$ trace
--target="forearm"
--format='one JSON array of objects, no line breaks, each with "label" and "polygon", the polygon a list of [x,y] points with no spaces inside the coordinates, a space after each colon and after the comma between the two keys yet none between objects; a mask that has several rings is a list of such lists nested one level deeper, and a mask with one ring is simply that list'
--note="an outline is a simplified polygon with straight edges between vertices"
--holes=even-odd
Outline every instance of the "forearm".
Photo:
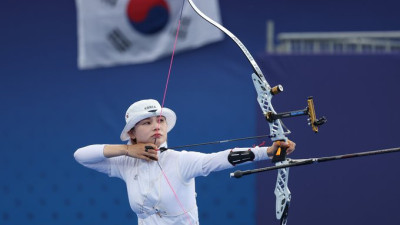
[{"label": "forearm", "polygon": [[[242,165],[247,164],[253,161],[259,161],[268,159],[267,147],[260,147],[256,146],[258,147],[248,148],[236,148],[229,150],[227,150],[220,152],[209,154],[204,158],[203,163],[203,170],[207,173],[214,171],[218,171],[230,168],[237,165]],[[236,163],[230,161],[229,159],[229,155],[240,152],[246,152],[247,154],[248,150],[252,152],[253,158],[248,158],[248,156],[246,156],[247,160],[243,160],[241,163],[240,160]]]},{"label": "forearm", "polygon": [[108,158],[119,156],[128,155],[128,145],[105,145],[103,151],[104,156]]},{"label": "forearm", "polygon": [[[194,177],[201,176],[207,176],[211,172],[219,171],[235,167],[228,160],[229,154],[233,151],[246,151],[250,150],[254,153],[254,157],[253,161],[265,160],[269,158],[267,152],[267,147],[255,147],[253,148],[236,148],[218,152],[214,153],[207,154],[196,152],[183,152],[180,156],[180,168],[182,175],[185,180],[188,180]],[[248,161],[243,163],[239,163],[242,165],[252,162]]]},{"label": "forearm", "polygon": [[[105,145],[103,151],[104,157],[109,158],[120,156],[127,156],[135,158],[143,159],[148,161],[153,160],[158,160],[157,152],[155,149],[158,147],[153,144],[149,143],[138,143],[140,144],[128,145]],[[152,147],[152,149],[146,149],[146,147]]]}]

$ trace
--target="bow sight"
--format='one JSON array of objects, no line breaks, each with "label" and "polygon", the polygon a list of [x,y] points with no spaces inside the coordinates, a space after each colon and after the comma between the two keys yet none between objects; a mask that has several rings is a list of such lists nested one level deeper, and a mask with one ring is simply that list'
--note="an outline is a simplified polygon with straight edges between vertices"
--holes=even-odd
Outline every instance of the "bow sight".
[{"label": "bow sight", "polygon": [[[279,119],[287,118],[305,115],[308,115],[308,123],[312,128],[312,129],[316,134],[318,131],[318,127],[322,125],[327,122],[327,121],[326,117],[322,116],[324,117],[317,119],[316,116],[314,104],[312,95],[307,100],[308,105],[305,109],[286,112],[280,113],[274,113],[270,111],[266,113],[265,117],[268,122],[272,122]],[[281,85],[279,85],[272,88],[271,89],[271,94],[275,95],[275,94],[279,93],[284,90],[283,89]]]}]

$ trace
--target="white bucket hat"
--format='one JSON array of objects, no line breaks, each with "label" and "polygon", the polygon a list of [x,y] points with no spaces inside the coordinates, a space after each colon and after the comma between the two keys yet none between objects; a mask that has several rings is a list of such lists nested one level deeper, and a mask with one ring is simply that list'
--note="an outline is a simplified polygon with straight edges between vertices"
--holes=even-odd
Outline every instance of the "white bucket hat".
[{"label": "white bucket hat", "polygon": [[142,120],[150,117],[162,115],[166,118],[167,126],[167,132],[169,132],[174,126],[176,122],[176,114],[171,110],[167,108],[162,108],[158,101],[151,99],[144,100],[138,101],[132,104],[127,110],[125,115],[126,125],[121,133],[120,137],[122,141],[126,141],[130,139],[128,133],[138,122]]}]

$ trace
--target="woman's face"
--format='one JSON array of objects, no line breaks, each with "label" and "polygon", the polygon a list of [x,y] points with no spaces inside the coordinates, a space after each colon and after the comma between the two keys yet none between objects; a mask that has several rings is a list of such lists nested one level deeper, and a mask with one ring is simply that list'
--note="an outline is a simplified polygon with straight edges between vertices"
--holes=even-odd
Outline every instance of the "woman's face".
[{"label": "woman's face", "polygon": [[153,116],[155,117],[150,117],[142,120],[138,122],[132,130],[128,133],[132,139],[136,139],[137,144],[138,143],[151,143],[155,144],[159,146],[167,140],[167,125],[165,117]]}]

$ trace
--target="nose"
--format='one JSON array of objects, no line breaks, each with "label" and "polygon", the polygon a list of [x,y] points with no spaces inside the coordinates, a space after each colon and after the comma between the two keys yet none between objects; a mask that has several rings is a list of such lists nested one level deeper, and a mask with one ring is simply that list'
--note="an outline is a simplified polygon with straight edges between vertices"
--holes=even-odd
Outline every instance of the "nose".
[{"label": "nose", "polygon": [[159,131],[160,130],[160,126],[158,122],[156,120],[153,124],[153,130],[155,131]]}]

